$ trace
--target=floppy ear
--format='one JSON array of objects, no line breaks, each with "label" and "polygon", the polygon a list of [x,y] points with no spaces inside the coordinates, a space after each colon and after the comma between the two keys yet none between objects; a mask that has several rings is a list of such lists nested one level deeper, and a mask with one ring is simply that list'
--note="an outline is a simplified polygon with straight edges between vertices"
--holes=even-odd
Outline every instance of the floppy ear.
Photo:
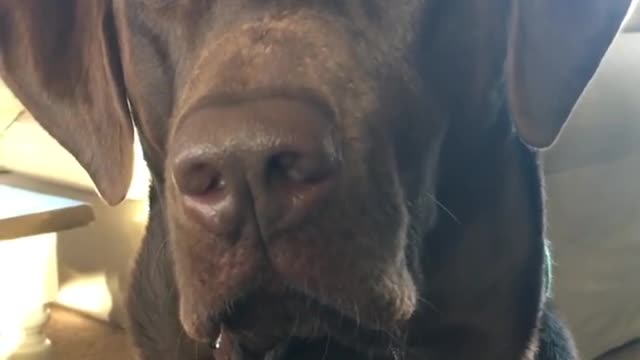
[{"label": "floppy ear", "polygon": [[522,139],[531,146],[543,148],[553,144],[579,98],[591,79],[619,30],[630,7],[631,0],[515,0],[514,5],[506,68],[509,103],[516,126]]},{"label": "floppy ear", "polygon": [[133,129],[130,117],[119,56],[114,18],[111,0],[0,0],[0,75],[15,95],[47,131],[78,160],[91,177],[104,200],[112,206],[124,200],[131,180],[133,163]]}]

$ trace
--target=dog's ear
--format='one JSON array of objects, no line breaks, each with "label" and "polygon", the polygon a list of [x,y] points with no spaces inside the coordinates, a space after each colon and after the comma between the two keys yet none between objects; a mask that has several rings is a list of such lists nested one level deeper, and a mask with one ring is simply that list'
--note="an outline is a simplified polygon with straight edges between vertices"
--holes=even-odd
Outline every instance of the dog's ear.
[{"label": "dog's ear", "polygon": [[539,148],[547,147],[553,144],[581,95],[595,73],[603,57],[621,28],[622,23],[630,7],[631,0],[515,0],[514,4],[506,68],[506,74],[509,102],[516,126],[522,139],[531,146]]},{"label": "dog's ear", "polygon": [[114,17],[111,0],[0,0],[0,75],[15,95],[47,131],[78,160],[91,177],[98,191],[107,203],[114,205],[122,201],[126,195],[131,181],[133,162],[133,128],[129,113],[118,48]]}]

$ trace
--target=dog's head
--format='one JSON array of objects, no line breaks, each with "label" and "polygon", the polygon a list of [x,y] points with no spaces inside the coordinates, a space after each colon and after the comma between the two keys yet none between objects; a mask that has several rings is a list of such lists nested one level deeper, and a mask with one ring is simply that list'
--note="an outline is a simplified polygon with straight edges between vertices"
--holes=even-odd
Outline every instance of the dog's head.
[{"label": "dog's head", "polygon": [[[181,320],[188,333],[197,339],[214,337],[221,321],[250,334],[262,307],[271,307],[272,318],[266,331],[275,338],[297,331],[319,333],[331,327],[331,319],[359,322],[364,329],[387,330],[399,327],[416,311],[422,280],[416,250],[435,220],[435,188],[441,142],[448,131],[472,131],[481,140],[494,118],[492,94],[506,83],[508,103],[521,138],[534,147],[546,147],[553,142],[611,42],[629,6],[629,0],[458,1],[454,0],[256,1],[248,0],[0,0],[0,75],[41,124],[84,165],[105,200],[112,205],[123,200],[131,178],[133,122],[138,129],[155,184],[162,194],[180,298]],[[302,309],[313,309],[307,324],[293,324]]]}]

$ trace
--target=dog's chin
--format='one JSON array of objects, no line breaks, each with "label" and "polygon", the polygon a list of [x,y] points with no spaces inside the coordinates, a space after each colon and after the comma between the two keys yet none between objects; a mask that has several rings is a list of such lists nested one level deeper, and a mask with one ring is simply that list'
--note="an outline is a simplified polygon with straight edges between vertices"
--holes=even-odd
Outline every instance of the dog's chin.
[{"label": "dog's chin", "polygon": [[233,302],[223,311],[209,317],[210,327],[216,329],[209,341],[217,341],[223,343],[231,343],[249,353],[263,355],[295,338],[307,341],[330,338],[351,348],[372,350],[372,347],[383,345],[387,348],[403,331],[407,322],[399,320],[395,323],[388,324],[383,328],[371,325],[375,323],[375,319],[363,319],[357,318],[345,311],[334,307],[321,304],[318,299],[290,290],[282,293],[258,292],[243,297]]},{"label": "dog's chin", "polygon": [[[210,342],[220,339],[233,342],[250,352],[264,354],[292,339],[298,338],[308,340],[331,338],[347,346],[366,349],[377,344],[389,344],[390,339],[403,332],[410,315],[398,316],[398,309],[380,307],[375,311],[369,313],[348,307],[343,308],[326,304],[326,299],[321,299],[286,286],[263,287],[226,301],[223,308],[198,309],[192,306],[181,306],[181,320],[186,333],[193,338],[203,342]],[[362,304],[365,309],[370,304]]]}]

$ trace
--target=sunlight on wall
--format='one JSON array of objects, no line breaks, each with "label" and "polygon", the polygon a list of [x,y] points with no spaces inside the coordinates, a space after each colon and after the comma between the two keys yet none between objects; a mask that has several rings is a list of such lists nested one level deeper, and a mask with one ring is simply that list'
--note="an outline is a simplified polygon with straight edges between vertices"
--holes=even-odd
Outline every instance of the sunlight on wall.
[{"label": "sunlight on wall", "polygon": [[133,220],[137,223],[141,224],[145,224],[148,220],[149,212],[149,203],[147,199],[137,201],[135,207],[136,205],[135,212],[133,218]]},{"label": "sunlight on wall", "polygon": [[0,131],[2,131],[16,116],[23,109],[22,105],[9,90],[0,79]]},{"label": "sunlight on wall", "polygon": [[623,31],[630,32],[636,32],[640,31],[640,0],[634,0],[631,5],[630,10],[625,19],[623,23]]},{"label": "sunlight on wall", "polygon": [[[95,191],[95,187],[88,175],[71,155],[36,122],[29,112],[22,114],[19,122],[13,123],[8,130],[8,125],[24,110],[24,106],[20,103],[0,79],[0,131],[4,134],[0,141],[0,167],[5,167],[14,171],[64,184]],[[137,132],[135,134],[133,179],[127,197],[129,199],[135,200],[146,199],[150,180],[146,163],[143,158],[142,151]]]},{"label": "sunlight on wall", "polygon": [[0,359],[6,358],[20,347],[28,348],[32,351],[47,347],[49,343],[40,331],[42,324],[47,321],[48,315],[44,305],[54,300],[56,296],[58,279],[57,274],[57,260],[56,253],[57,239],[55,234],[46,234],[17,239],[0,241],[0,297]]},{"label": "sunlight on wall", "polygon": [[[95,192],[95,186],[86,172],[75,159],[28,114],[25,114],[20,121],[12,125],[6,134],[0,141],[0,166],[19,173],[55,183]],[[127,195],[128,199],[136,200],[145,199],[147,195],[150,181],[150,176],[142,154],[142,150],[136,134],[134,150],[133,178]]]},{"label": "sunlight on wall", "polygon": [[80,278],[69,281],[60,289],[57,299],[58,304],[95,316],[102,317],[111,311],[113,304],[113,300],[108,290],[107,277],[105,273],[99,273],[88,276],[84,275]]},{"label": "sunlight on wall", "polygon": [[150,176],[147,165],[144,159],[142,150],[137,131],[135,131],[134,144],[134,162],[133,175],[127,198],[134,200],[145,200],[147,197],[150,181]]}]

